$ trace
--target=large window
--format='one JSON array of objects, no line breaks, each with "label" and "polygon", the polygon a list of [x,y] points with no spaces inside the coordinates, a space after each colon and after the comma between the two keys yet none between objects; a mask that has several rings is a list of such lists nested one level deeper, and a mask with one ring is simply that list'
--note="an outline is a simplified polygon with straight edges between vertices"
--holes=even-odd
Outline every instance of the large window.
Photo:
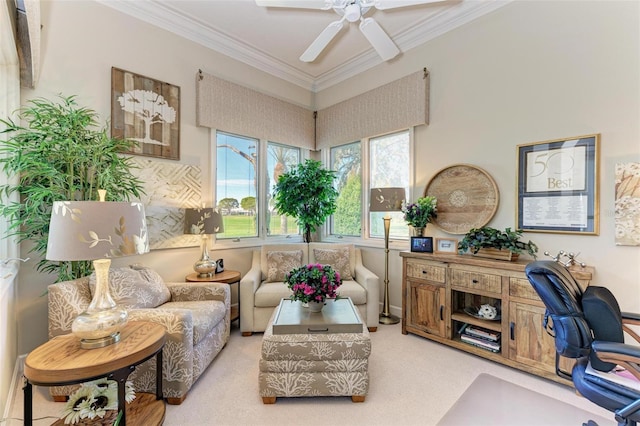
[{"label": "large window", "polygon": [[259,141],[255,139],[219,132],[217,132],[217,171],[216,188],[217,206],[223,217],[224,227],[224,232],[216,234],[216,238],[229,238],[252,237],[258,236],[257,169],[258,165]]},{"label": "large window", "polygon": [[[336,211],[332,217],[329,233],[341,237],[350,236],[361,237],[363,233],[362,221],[368,219],[368,238],[384,238],[383,217],[388,213],[384,212],[369,213],[368,207],[365,203],[371,188],[402,187],[408,192],[411,172],[410,163],[410,134],[408,130],[396,133],[370,139],[365,142],[356,142],[331,148],[329,158],[330,168],[336,172],[336,186],[339,192]],[[391,220],[390,236],[394,238],[407,238],[408,229],[401,212],[390,212]]]},{"label": "large window", "polygon": [[301,149],[270,142],[269,141],[268,146],[266,186],[267,190],[267,227],[266,232],[268,236],[299,234],[299,229],[296,221],[293,217],[278,214],[273,207],[273,189],[278,179],[282,174],[286,173],[293,167],[300,163]]},{"label": "large window", "polygon": [[233,239],[270,236],[283,236],[299,234],[298,226],[294,218],[279,215],[273,208],[273,188],[278,178],[300,162],[302,154],[300,148],[269,142],[262,143],[257,139],[217,131],[216,136],[216,191],[217,207],[223,216],[224,232],[215,235],[217,239]]},{"label": "large window", "polygon": [[[370,151],[370,188],[403,187],[408,195],[410,183],[410,139],[408,130],[397,133],[370,139],[369,147]],[[408,229],[401,212],[370,212],[370,237],[384,237],[383,217],[388,213],[391,218],[390,237],[400,238],[408,236]]]}]

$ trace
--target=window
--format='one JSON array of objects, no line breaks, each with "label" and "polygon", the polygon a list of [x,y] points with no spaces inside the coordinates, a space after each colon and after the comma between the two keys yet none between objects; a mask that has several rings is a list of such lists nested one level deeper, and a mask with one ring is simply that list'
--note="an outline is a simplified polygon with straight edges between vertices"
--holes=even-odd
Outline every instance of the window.
[{"label": "window", "polygon": [[336,172],[336,188],[339,193],[336,203],[336,210],[330,223],[331,229],[330,234],[346,236],[361,236],[362,203],[361,142],[356,142],[350,144],[331,148],[330,153],[330,168]]},{"label": "window", "polygon": [[[408,195],[410,183],[410,142],[409,131],[401,132],[370,139],[369,143],[370,151],[369,159],[370,167],[370,188],[403,187]],[[370,237],[384,237],[383,217],[388,213],[391,218],[390,238],[406,238],[408,234],[408,229],[401,212],[370,212]]]},{"label": "window", "polygon": [[282,174],[286,173],[293,167],[300,163],[301,154],[299,148],[295,148],[275,143],[269,142],[268,146],[266,186],[267,190],[267,218],[266,222],[267,226],[266,232],[268,236],[298,234],[300,233],[296,220],[289,216],[280,215],[273,208],[273,198],[272,200],[273,189],[278,179]]},{"label": "window", "polygon": [[257,173],[259,145],[259,140],[220,132],[216,132],[217,146],[217,170],[216,189],[217,207],[222,215],[224,226],[224,232],[215,235],[217,239],[225,238],[258,237]]},{"label": "window", "polygon": [[[404,187],[408,194],[411,173],[410,160],[411,145],[410,130],[400,132],[370,139],[363,142],[356,142],[331,148],[329,156],[330,168],[336,172],[336,185],[339,195],[335,212],[331,219],[329,231],[330,235],[360,237],[363,233],[362,221],[369,218],[369,238],[384,238],[384,223],[383,218],[388,212],[370,213],[364,195],[368,195],[371,188]],[[408,238],[408,229],[401,212],[389,212],[391,219],[390,238]],[[369,162],[363,163],[363,158]]]}]

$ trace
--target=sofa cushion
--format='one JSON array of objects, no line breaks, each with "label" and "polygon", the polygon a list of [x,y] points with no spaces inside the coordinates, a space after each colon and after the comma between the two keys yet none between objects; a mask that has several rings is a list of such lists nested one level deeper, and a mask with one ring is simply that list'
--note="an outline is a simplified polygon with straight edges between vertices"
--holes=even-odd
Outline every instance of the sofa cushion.
[{"label": "sofa cushion", "polygon": [[[109,273],[109,290],[115,303],[126,309],[141,308],[154,308],[170,300],[171,295],[162,278],[152,269],[145,267],[122,267],[120,268],[110,268]],[[92,297],[95,291],[96,276],[94,271],[89,278],[89,285]]]},{"label": "sofa cushion", "polygon": [[367,293],[365,289],[359,284],[355,281],[351,280],[345,280],[342,284],[338,289],[338,295],[341,297],[350,297],[354,305],[361,305],[367,303]]},{"label": "sofa cushion", "polygon": [[343,247],[335,249],[313,248],[313,255],[316,262],[325,265],[329,265],[340,274],[341,280],[352,280],[350,260],[350,251],[348,247]]},{"label": "sofa cushion", "polygon": [[204,301],[192,301],[168,302],[159,307],[159,309],[166,310],[173,310],[190,311],[193,322],[193,344],[196,345],[206,337],[217,324],[224,319],[226,312],[225,302],[213,300],[206,300]]},{"label": "sofa cushion", "polygon": [[290,271],[298,267],[302,266],[303,254],[303,250],[294,250],[290,251],[268,251],[266,255],[267,265],[267,273],[266,282],[282,282]]},{"label": "sofa cushion", "polygon": [[271,252],[282,251],[293,251],[302,250],[303,252],[302,260],[298,266],[301,266],[308,263],[309,256],[307,243],[285,243],[281,244],[267,244],[262,246],[260,250],[261,280],[266,280],[268,272],[267,269],[267,253]]},{"label": "sofa cushion", "polygon": [[350,273],[351,277],[355,277],[356,257],[355,250],[355,246],[351,244],[327,243],[317,242],[309,243],[309,263],[323,263],[318,261],[315,257],[315,249],[330,250],[344,250],[345,248],[348,250],[349,256],[348,254]]},{"label": "sofa cushion", "polygon": [[255,293],[255,307],[274,307],[278,305],[282,299],[288,298],[292,295],[292,291],[282,282],[273,282],[269,283],[262,283]]}]

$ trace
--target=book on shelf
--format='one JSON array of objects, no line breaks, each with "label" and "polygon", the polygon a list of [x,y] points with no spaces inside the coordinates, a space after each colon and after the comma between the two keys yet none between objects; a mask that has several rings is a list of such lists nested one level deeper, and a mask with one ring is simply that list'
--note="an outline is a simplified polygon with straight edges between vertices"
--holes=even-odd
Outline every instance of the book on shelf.
[{"label": "book on shelf", "polygon": [[465,334],[477,337],[496,342],[500,341],[501,333],[496,331],[490,330],[472,325],[466,323],[466,327],[463,328],[463,331]]},{"label": "book on shelf", "polygon": [[500,343],[488,341],[484,339],[480,338],[476,338],[472,336],[464,334],[459,335],[463,342],[473,345],[477,347],[491,351],[496,353],[500,351],[501,347]]}]

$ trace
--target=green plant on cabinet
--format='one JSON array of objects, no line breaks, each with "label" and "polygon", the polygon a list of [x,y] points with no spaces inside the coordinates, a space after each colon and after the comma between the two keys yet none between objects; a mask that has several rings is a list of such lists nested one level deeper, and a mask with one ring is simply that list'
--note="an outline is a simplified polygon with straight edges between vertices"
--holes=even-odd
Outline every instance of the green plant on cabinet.
[{"label": "green plant on cabinet", "polygon": [[492,248],[500,250],[507,250],[515,254],[520,254],[526,251],[530,255],[535,258],[538,250],[537,245],[531,241],[524,242],[520,240],[523,230],[512,231],[511,228],[507,228],[503,231],[489,227],[471,229],[458,244],[458,250],[459,254],[463,254],[468,251],[475,255],[481,248]]}]

